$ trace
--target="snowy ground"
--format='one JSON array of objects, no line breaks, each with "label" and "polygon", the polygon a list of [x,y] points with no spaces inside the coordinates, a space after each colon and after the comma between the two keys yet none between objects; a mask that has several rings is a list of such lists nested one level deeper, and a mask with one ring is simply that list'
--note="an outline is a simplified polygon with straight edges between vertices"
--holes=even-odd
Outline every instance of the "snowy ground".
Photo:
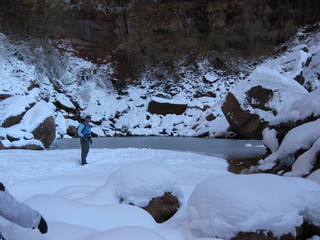
[{"label": "snowy ground", "polygon": [[[228,163],[223,159],[194,153],[160,150],[126,148],[128,149],[91,149],[88,159],[89,165],[79,166],[80,149],[35,151],[17,150],[8,150],[0,151],[1,180],[15,197],[41,212],[48,222],[49,228],[48,234],[42,235],[35,229],[23,229],[16,225],[0,220],[0,229],[9,240],[96,240],[103,239],[122,240],[126,239],[143,240],[184,240],[207,239],[211,235],[228,237],[238,230],[253,230],[257,227],[269,227],[277,233],[290,232],[294,233],[293,226],[306,219],[319,225],[317,218],[320,214],[320,185],[309,180],[268,175],[234,175],[227,172]],[[178,196],[182,204],[177,214],[164,224],[157,224],[149,214],[140,208],[119,203],[118,198],[120,193],[129,196],[132,202],[138,202],[142,198],[154,197],[159,192],[169,190]],[[218,229],[211,228],[210,222],[217,223]],[[259,197],[255,197],[257,188],[264,197]],[[272,212],[281,210],[281,214],[272,215]],[[243,224],[230,226],[235,221]],[[212,222],[205,219],[213,216]],[[205,215],[206,209],[212,209]],[[274,225],[269,224],[271,218]],[[206,232],[206,227],[212,230]],[[232,208],[233,214],[228,213]],[[141,187],[147,188],[141,191]]]}]

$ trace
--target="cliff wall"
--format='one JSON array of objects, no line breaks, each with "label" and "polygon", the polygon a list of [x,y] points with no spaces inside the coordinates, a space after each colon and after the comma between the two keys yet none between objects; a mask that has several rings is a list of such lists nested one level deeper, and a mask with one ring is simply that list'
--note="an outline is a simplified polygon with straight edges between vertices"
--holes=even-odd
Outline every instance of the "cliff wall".
[{"label": "cliff wall", "polygon": [[239,57],[254,57],[266,54],[295,34],[298,27],[319,21],[320,4],[319,0],[230,0],[226,1],[218,0],[119,0],[115,1],[99,0],[2,0],[0,4],[0,32],[17,37],[33,36],[47,39],[61,40],[66,39],[70,41],[77,55],[97,63],[114,62],[118,79],[124,79],[146,69],[147,64],[161,64],[169,69],[174,67],[174,62],[178,59],[183,59],[187,62],[209,54],[221,54]]}]

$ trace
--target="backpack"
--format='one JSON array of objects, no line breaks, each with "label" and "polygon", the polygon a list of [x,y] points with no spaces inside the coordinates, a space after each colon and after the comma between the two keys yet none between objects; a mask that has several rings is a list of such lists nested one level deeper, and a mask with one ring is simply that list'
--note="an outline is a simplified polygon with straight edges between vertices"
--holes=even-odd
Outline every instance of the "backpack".
[{"label": "backpack", "polygon": [[[84,124],[82,123],[78,125],[76,129],[75,134],[76,137],[80,137],[78,134],[78,130],[80,126],[80,125]],[[83,133],[83,131],[85,128],[85,126],[82,131]]]}]

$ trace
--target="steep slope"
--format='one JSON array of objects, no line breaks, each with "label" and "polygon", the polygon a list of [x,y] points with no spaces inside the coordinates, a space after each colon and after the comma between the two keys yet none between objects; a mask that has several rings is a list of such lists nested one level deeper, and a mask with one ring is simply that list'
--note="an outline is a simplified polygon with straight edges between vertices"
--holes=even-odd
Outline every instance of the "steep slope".
[{"label": "steep slope", "polygon": [[[143,135],[233,137],[233,132],[228,131],[229,125],[221,109],[226,96],[230,91],[238,98],[241,105],[254,114],[259,114],[260,118],[267,121],[285,105],[294,101],[294,96],[290,94],[288,86],[297,86],[306,93],[309,88],[317,88],[319,84],[318,76],[320,71],[315,66],[319,65],[318,51],[319,33],[317,25],[310,28],[304,28],[286,45],[287,51],[265,61],[261,65],[255,66],[247,63],[238,61],[237,74],[230,74],[229,69],[222,70],[218,69],[205,59],[194,63],[198,71],[180,65],[180,82],[172,78],[159,68],[152,68],[144,74],[141,80],[141,84],[125,88],[120,91],[116,89],[110,80],[114,70],[111,64],[98,65],[73,56],[71,46],[66,42],[59,42],[67,51],[62,54],[49,44],[39,41],[32,40],[19,42],[19,46],[1,34],[1,82],[1,90],[0,95],[2,99],[12,99],[12,95],[26,96],[30,103],[46,102],[54,114],[57,138],[74,136],[74,130],[85,114],[91,114],[93,118],[93,131],[96,136],[118,136]],[[248,89],[260,84],[266,87],[278,87],[275,96],[267,105],[275,110],[251,108],[246,99],[245,93]],[[8,130],[6,126],[6,111],[2,111],[0,120],[2,126],[1,137],[8,142],[7,146],[20,139],[33,139],[22,134],[21,129],[17,132],[8,134]],[[158,80],[150,81],[150,76],[156,72],[160,72],[165,77],[163,81]],[[303,85],[298,84],[294,78],[300,74],[305,80]],[[7,109],[6,101],[0,101],[1,110]],[[275,83],[279,77],[288,84]],[[9,140],[7,135],[15,135],[14,139]],[[271,78],[266,83],[265,78],[271,74]],[[253,97],[250,103],[257,104]],[[263,74],[258,74],[263,69]],[[20,106],[17,101],[15,106]],[[15,126],[20,126],[18,121]]]}]

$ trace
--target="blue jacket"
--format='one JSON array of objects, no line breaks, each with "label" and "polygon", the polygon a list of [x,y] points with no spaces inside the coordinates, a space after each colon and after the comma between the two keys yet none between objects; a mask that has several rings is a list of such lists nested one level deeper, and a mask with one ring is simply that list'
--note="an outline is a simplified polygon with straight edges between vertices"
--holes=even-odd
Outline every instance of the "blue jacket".
[{"label": "blue jacket", "polygon": [[79,125],[81,126],[78,127],[78,131],[77,132],[78,136],[83,137],[83,136],[87,136],[91,137],[91,125],[88,123],[85,122]]}]

